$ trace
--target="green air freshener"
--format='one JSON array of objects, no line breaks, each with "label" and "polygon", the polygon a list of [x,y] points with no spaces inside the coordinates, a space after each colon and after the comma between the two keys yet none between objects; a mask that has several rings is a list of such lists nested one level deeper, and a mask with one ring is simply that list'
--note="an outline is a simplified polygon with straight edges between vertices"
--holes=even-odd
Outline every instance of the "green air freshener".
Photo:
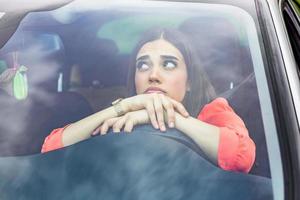
[{"label": "green air freshener", "polygon": [[22,66],[21,66],[16,73],[14,78],[13,81],[13,87],[14,95],[16,99],[21,100],[26,99],[26,98],[28,94],[27,78],[25,73],[24,73],[27,69],[26,67]]}]

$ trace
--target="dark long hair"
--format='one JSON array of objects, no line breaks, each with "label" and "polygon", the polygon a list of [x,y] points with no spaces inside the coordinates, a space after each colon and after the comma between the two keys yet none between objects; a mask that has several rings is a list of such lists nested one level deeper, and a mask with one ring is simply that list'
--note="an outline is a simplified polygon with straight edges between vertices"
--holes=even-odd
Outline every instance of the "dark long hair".
[{"label": "dark long hair", "polygon": [[187,67],[188,81],[190,87],[190,91],[187,91],[183,100],[183,104],[192,117],[196,117],[199,113],[200,109],[206,104],[213,100],[216,96],[215,91],[206,74],[203,70],[200,62],[195,50],[186,36],[181,32],[175,29],[157,28],[153,28],[153,29],[146,31],[134,49],[132,53],[127,82],[128,92],[128,96],[136,95],[135,79],[135,75],[136,57],[139,51],[142,47],[146,43],[160,39],[163,39],[169,42],[173,45],[180,51],[184,58],[185,63]]}]

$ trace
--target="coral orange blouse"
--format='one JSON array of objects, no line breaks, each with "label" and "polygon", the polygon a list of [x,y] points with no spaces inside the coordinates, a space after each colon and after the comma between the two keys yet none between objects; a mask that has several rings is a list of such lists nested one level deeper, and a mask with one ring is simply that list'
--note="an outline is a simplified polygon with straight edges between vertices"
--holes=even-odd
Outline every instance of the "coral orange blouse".
[{"label": "coral orange blouse", "polygon": [[[255,144],[249,136],[248,131],[243,121],[233,110],[229,105],[226,99],[222,98],[218,98],[210,103],[205,105],[201,111],[197,118],[202,121],[216,126],[220,128],[220,138],[218,150],[218,163],[219,167],[225,170],[244,172],[248,173],[253,165],[255,158]],[[50,135],[46,137],[41,152],[43,153],[57,149],[61,148],[63,147],[62,140],[62,135],[63,131],[66,127],[56,129],[52,131]]]}]

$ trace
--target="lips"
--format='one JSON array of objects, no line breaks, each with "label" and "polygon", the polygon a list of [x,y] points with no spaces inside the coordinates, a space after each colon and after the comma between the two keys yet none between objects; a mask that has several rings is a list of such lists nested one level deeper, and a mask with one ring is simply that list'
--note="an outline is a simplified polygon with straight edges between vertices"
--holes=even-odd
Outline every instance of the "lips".
[{"label": "lips", "polygon": [[153,93],[158,93],[165,94],[166,93],[163,89],[156,87],[150,87],[146,89],[144,93],[148,93],[146,94]]}]

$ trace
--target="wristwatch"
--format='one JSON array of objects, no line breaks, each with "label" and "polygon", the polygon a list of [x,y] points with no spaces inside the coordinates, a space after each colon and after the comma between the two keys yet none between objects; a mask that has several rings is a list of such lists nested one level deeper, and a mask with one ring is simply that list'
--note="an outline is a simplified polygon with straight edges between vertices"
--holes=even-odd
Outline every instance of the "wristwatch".
[{"label": "wristwatch", "polygon": [[122,107],[121,104],[121,100],[122,102],[123,98],[118,98],[118,99],[114,101],[111,103],[114,108],[114,109],[116,112],[118,117],[121,116],[125,114],[125,112]]}]

